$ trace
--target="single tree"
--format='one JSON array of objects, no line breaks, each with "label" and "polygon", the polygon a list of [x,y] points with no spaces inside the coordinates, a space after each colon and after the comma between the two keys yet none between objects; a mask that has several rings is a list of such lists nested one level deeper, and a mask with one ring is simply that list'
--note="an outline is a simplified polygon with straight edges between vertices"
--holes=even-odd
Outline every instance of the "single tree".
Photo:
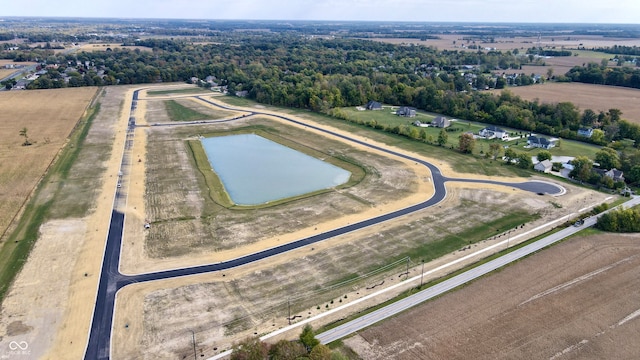
[{"label": "single tree", "polygon": [[609,170],[615,168],[619,168],[621,164],[618,152],[614,149],[608,147],[604,147],[595,154],[595,161],[599,164],[601,168]]},{"label": "single tree", "polygon": [[299,336],[300,342],[304,345],[308,352],[312,352],[311,351],[314,347],[320,343],[315,337],[315,334],[311,326],[307,324],[303,329],[300,335]]},{"label": "single tree", "polygon": [[495,159],[501,155],[503,149],[501,145],[498,143],[491,143],[489,146],[489,156],[493,159]]},{"label": "single tree", "polygon": [[579,156],[570,161],[574,168],[571,171],[569,175],[571,177],[584,182],[588,181],[590,177],[592,172],[592,168],[593,164],[591,160],[585,156]]},{"label": "single tree", "polygon": [[541,162],[545,160],[551,160],[552,158],[552,154],[548,151],[546,150],[542,150],[538,152],[537,156],[537,160],[540,162]]},{"label": "single tree", "polygon": [[531,158],[528,154],[524,153],[521,153],[517,155],[517,163],[519,167],[524,169],[528,169],[532,167],[532,162]]},{"label": "single tree", "polygon": [[32,144],[29,139],[28,134],[28,129],[25,127],[20,130],[19,135],[25,138],[25,139],[22,145],[24,146],[28,146]]},{"label": "single tree", "polygon": [[284,339],[277,342],[270,347],[269,353],[270,359],[287,360],[296,360],[303,357],[307,355],[307,352],[305,348],[300,342],[296,341],[289,341]]},{"label": "single tree", "polygon": [[328,346],[321,344],[317,344],[312,350],[309,354],[309,359],[312,360],[331,360],[332,356],[332,352],[330,348]]},{"label": "single tree", "polygon": [[448,135],[443,127],[440,132],[438,136],[437,142],[439,146],[443,146],[447,143],[448,139]]},{"label": "single tree", "polygon": [[475,140],[472,134],[465,133],[465,134],[460,135],[459,140],[459,150],[464,153],[472,153],[475,146]]},{"label": "single tree", "polygon": [[508,164],[512,164],[512,161],[517,158],[517,153],[512,149],[511,148],[507,148],[504,153],[505,161]]},{"label": "single tree", "polygon": [[266,343],[262,342],[257,336],[252,338],[248,338],[244,340],[239,343],[233,345],[232,349],[231,360],[258,360],[267,359],[269,347]]}]

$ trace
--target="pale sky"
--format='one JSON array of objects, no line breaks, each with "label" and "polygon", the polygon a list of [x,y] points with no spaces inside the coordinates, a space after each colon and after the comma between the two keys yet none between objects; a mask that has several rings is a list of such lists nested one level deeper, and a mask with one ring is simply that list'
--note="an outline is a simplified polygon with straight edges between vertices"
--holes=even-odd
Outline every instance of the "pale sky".
[{"label": "pale sky", "polygon": [[2,0],[0,16],[104,17],[133,18],[227,19],[298,20],[367,20],[380,21],[475,22],[618,23],[640,24],[640,0],[634,0],[55,0]]}]

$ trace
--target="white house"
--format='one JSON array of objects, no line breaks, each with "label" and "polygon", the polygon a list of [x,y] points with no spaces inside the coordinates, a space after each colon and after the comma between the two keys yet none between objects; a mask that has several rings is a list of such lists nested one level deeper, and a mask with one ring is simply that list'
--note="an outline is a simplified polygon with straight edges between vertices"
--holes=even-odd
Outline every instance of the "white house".
[{"label": "white house", "polygon": [[527,142],[529,146],[537,148],[550,149],[554,147],[555,147],[557,139],[548,139],[543,137],[533,136],[533,135],[528,138]]},{"label": "white house", "polygon": [[487,139],[491,139],[496,138],[504,141],[508,140],[509,136],[508,137],[508,132],[500,128],[493,126],[489,126],[479,131],[479,135]]}]

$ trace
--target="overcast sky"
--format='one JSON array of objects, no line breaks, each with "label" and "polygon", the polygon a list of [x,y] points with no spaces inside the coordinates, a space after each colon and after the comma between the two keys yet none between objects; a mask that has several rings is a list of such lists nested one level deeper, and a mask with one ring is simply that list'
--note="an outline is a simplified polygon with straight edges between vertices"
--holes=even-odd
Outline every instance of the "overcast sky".
[{"label": "overcast sky", "polygon": [[2,0],[0,16],[105,17],[150,18],[215,19],[322,20],[352,20],[450,22],[546,22],[569,23],[640,23],[640,0],[634,0],[54,0]]}]

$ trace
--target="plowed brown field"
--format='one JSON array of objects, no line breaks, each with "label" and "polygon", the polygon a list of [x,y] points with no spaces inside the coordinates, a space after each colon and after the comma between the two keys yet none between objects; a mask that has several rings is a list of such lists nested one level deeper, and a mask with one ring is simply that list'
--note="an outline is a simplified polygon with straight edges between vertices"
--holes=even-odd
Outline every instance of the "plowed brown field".
[{"label": "plowed brown field", "polygon": [[363,359],[611,359],[635,359],[640,351],[640,345],[637,341],[640,329],[640,235],[601,234],[570,240],[521,261],[499,272],[479,280],[460,290],[448,294],[402,314],[391,320],[363,331],[344,342],[358,352]]},{"label": "plowed brown field", "polygon": [[[622,111],[622,118],[635,123],[640,123],[640,90],[628,88],[610,86],[575,83],[544,83],[546,84],[528,86],[514,87],[509,87],[508,90],[526,100],[533,100],[537,99],[542,103],[548,103],[571,102],[580,108],[580,110],[591,109],[596,112],[605,111],[614,108]],[[503,90],[494,90],[497,94]]]},{"label": "plowed brown field", "polygon": [[[0,101],[0,156],[0,240],[10,223],[57,154],[78,122],[98,88],[94,87],[49,90],[21,91],[0,92]],[[22,128],[27,128],[27,135],[33,144],[29,146],[21,146],[25,139],[18,134]]]}]

